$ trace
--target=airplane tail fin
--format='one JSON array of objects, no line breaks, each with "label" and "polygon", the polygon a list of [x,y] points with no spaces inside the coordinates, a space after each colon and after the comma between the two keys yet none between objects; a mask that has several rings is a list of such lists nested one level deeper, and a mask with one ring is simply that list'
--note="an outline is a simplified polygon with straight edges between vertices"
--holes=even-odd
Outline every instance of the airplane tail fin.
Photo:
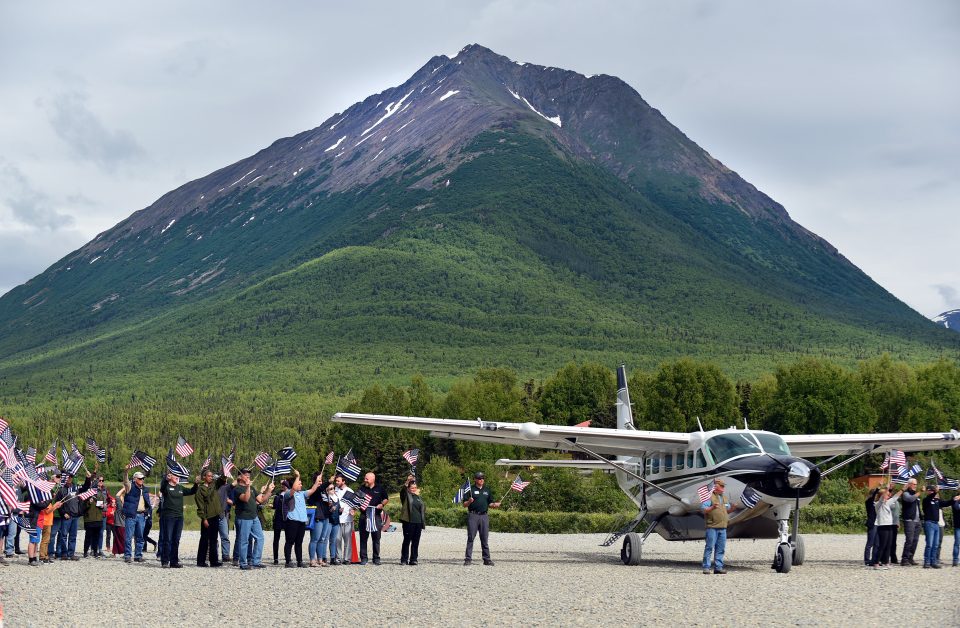
[{"label": "airplane tail fin", "polygon": [[617,429],[627,429],[631,430],[635,429],[633,422],[632,411],[626,377],[625,365],[621,364],[617,369],[617,399],[616,403],[617,425]]}]

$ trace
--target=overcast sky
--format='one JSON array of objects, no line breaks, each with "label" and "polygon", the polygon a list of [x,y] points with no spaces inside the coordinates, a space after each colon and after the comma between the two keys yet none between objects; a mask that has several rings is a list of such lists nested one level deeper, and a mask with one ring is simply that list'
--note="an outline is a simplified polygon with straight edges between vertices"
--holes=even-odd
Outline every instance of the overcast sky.
[{"label": "overcast sky", "polygon": [[960,307],[960,264],[957,259],[960,203],[960,1],[844,1],[614,1],[610,0],[375,2],[265,1],[57,2],[0,0],[0,295],[170,190],[251,154],[278,139],[311,128],[364,97],[402,82],[435,54],[455,55],[467,43],[479,43],[515,60],[621,77],[695,142],[787,208],[795,220],[827,239],[876,281],[925,316]]}]

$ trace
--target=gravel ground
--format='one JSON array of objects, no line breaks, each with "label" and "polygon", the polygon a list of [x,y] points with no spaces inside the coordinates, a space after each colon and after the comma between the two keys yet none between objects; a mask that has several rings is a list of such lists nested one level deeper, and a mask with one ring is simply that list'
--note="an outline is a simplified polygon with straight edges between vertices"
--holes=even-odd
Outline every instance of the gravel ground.
[{"label": "gravel ground", "polygon": [[[118,558],[61,562],[32,569],[21,555],[11,566],[0,568],[4,617],[7,626],[44,626],[121,624],[149,626],[275,623],[284,625],[413,624],[440,625],[645,625],[663,621],[686,625],[926,625],[960,625],[960,601],[956,601],[960,569],[948,566],[953,539],[945,540],[946,567],[940,570],[895,567],[888,571],[870,571],[861,566],[863,540],[860,536],[806,535],[806,563],[785,575],[772,572],[773,541],[730,541],[727,546],[730,569],[726,576],[703,575],[699,565],[703,543],[671,543],[653,536],[644,548],[644,559],[638,568],[621,565],[618,550],[598,547],[602,535],[492,534],[493,568],[481,565],[477,541],[473,567],[462,566],[465,531],[429,527],[423,534],[420,566],[399,566],[400,533],[383,534],[382,565],[287,570],[270,564],[268,569],[243,572],[232,567],[215,570],[194,568],[199,533],[184,532],[181,553],[186,569],[162,570],[151,552],[148,563],[127,565]],[[904,590],[909,590],[910,614],[900,608]]]}]

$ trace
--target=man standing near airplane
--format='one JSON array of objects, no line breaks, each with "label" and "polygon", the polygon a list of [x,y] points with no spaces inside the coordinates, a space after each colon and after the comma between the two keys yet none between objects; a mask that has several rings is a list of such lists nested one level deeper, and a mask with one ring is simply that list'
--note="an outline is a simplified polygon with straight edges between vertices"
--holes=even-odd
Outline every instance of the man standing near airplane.
[{"label": "man standing near airplane", "polygon": [[723,561],[724,556],[728,521],[728,514],[739,508],[739,506],[730,504],[724,499],[725,481],[721,478],[716,478],[713,490],[708,501],[704,503],[702,508],[705,518],[705,548],[703,558],[703,574],[711,574],[711,564],[714,564],[713,574],[726,574]]}]

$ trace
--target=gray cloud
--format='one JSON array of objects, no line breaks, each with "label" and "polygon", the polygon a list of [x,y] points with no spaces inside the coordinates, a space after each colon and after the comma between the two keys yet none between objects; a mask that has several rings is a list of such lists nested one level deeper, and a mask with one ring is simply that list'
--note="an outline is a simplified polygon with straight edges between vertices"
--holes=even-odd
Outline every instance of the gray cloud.
[{"label": "gray cloud", "polygon": [[42,272],[51,265],[52,260],[60,259],[66,252],[78,248],[89,238],[74,229],[48,233],[39,238],[37,232],[0,233],[0,296],[30,278]]},{"label": "gray cloud", "polygon": [[119,165],[140,161],[144,155],[144,151],[131,133],[123,129],[110,130],[87,105],[87,95],[78,89],[59,93],[51,99],[49,103],[41,100],[40,105],[47,111],[50,123],[58,137],[65,142],[76,157],[93,163],[107,172],[114,172]]},{"label": "gray cloud", "polygon": [[938,284],[933,286],[943,299],[944,303],[947,308],[951,308],[960,307],[960,291],[953,286],[944,284]]},{"label": "gray cloud", "polygon": [[15,165],[0,160],[0,186],[3,190],[2,202],[8,209],[15,220],[25,226],[35,229],[47,231],[55,231],[73,226],[75,221],[72,216],[58,212],[53,206],[52,200],[45,194],[35,188]]}]

